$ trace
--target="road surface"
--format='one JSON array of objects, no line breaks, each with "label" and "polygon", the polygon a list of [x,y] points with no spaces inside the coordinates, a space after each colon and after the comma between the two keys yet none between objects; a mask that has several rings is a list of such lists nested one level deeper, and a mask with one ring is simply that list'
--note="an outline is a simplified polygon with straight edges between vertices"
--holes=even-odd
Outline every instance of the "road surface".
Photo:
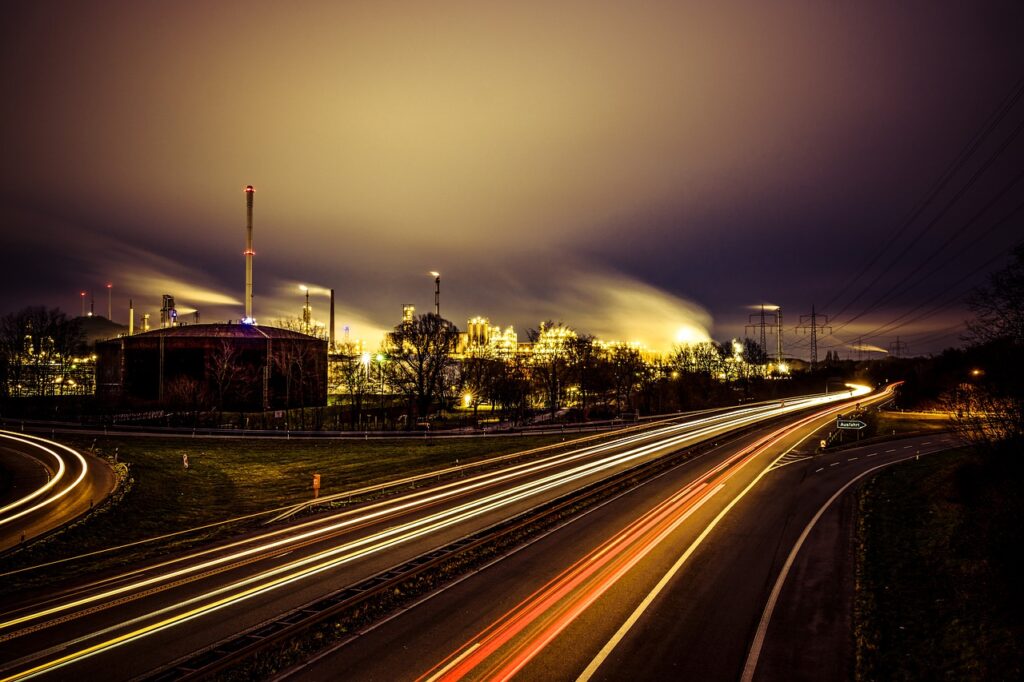
[{"label": "road surface", "polygon": [[[0,617],[0,673],[14,679],[49,674],[55,679],[69,677],[123,679],[137,676],[379,572],[625,468],[753,424],[822,409],[834,409],[851,396],[846,393],[737,410],[511,466],[238,539],[232,542],[84,583],[52,588],[43,593],[27,594],[21,603],[6,605]],[[722,470],[733,455],[723,451],[696,458],[690,468],[699,472]]]},{"label": "road surface", "polygon": [[[940,435],[819,455],[791,453],[772,465],[807,428],[765,452],[747,474],[739,474],[663,536],[654,549],[642,555],[642,528],[636,524],[658,507],[671,514],[661,503],[698,482],[692,467],[682,467],[613,501],[353,639],[349,643],[295,670],[288,680],[500,679],[512,674],[530,680],[654,680],[673,679],[740,680],[767,601],[790,552],[811,519],[835,492],[868,469],[955,445],[951,437]],[[835,575],[818,575],[823,562],[846,572],[853,567],[845,555],[834,565],[827,515],[813,533],[791,568],[753,673],[756,680],[848,680],[848,609],[836,604]],[[744,495],[750,481],[767,469],[760,481]]]}]

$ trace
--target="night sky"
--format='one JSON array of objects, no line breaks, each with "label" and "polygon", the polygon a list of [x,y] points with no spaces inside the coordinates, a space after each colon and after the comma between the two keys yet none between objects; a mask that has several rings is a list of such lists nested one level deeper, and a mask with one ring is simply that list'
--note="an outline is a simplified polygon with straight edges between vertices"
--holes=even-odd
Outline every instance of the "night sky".
[{"label": "night sky", "polygon": [[[899,336],[918,354],[956,343],[966,311],[959,297],[1000,266],[1023,231],[1024,170],[1024,99],[1012,100],[1024,76],[1024,5],[1018,2],[714,2],[374,2],[234,3],[42,2],[8,6],[0,30],[0,313],[39,303],[80,312],[79,290],[96,291],[96,312],[106,314],[105,281],[114,282],[114,319],[125,323],[129,296],[139,312],[156,312],[165,292],[209,322],[242,317],[245,184],[255,185],[255,314],[260,323],[300,314],[300,283],[337,290],[339,323],[372,342],[398,321],[404,302],[426,312],[433,305],[432,269],[442,272],[442,313],[460,325],[478,313],[521,333],[550,317],[607,339],[636,340],[664,349],[676,339],[741,336],[752,304],[782,304],[794,353],[807,353],[793,327],[812,308],[832,314],[835,333],[820,346],[847,354],[858,336],[883,349]],[[314,315],[325,319],[327,299],[314,289]],[[973,138],[978,148],[954,166]],[[934,198],[908,222],[933,189]]]}]

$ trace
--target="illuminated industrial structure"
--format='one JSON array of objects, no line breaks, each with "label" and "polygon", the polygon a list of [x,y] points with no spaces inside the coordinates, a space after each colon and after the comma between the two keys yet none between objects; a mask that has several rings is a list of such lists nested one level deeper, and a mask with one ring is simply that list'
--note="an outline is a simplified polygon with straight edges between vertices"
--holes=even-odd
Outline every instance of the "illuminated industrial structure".
[{"label": "illuminated industrial structure", "polygon": [[456,355],[461,356],[487,354],[500,358],[509,358],[515,355],[521,349],[514,327],[509,326],[503,330],[499,325],[491,325],[488,318],[478,316],[467,320],[467,331],[459,334],[459,341],[456,351]]},{"label": "illuminated industrial structure", "polygon": [[175,302],[173,296],[169,294],[164,294],[162,298],[162,306],[160,311],[161,315],[160,322],[161,328],[167,328],[176,326],[178,313],[175,306]]},{"label": "illuminated industrial structure", "polygon": [[577,338],[577,333],[570,328],[560,324],[547,325],[544,321],[539,325],[537,338],[531,349],[534,357],[541,358],[553,356],[562,356],[567,352],[569,340]]},{"label": "illuminated industrial structure", "polygon": [[63,354],[54,350],[52,339],[42,338],[40,345],[34,345],[31,338],[26,338],[26,342],[20,352],[6,359],[6,395],[13,397],[76,396],[92,395],[95,390],[96,356],[91,354]]},{"label": "illuminated industrial structure", "polygon": [[305,285],[299,285],[299,289],[305,293],[305,302],[303,307],[301,316],[303,333],[309,334],[312,326],[312,313],[309,295],[309,287]]},{"label": "illuminated industrial structure", "polygon": [[253,289],[253,277],[252,260],[254,255],[253,244],[253,215],[254,189],[252,185],[247,185],[245,189],[246,201],[246,248],[244,252],[245,260],[245,315],[243,319],[244,324],[255,324],[252,307]]}]

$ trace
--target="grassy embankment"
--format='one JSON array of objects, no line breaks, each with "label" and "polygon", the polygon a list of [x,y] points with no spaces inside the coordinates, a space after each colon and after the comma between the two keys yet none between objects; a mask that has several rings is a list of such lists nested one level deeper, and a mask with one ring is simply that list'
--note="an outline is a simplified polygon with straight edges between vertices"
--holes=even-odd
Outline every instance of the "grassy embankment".
[{"label": "grassy embankment", "polygon": [[[560,435],[540,436],[418,440],[263,440],[102,437],[94,441],[98,452],[109,457],[117,450],[119,461],[130,464],[130,489],[114,507],[21,552],[0,559],[0,571],[33,565],[299,502],[311,498],[312,473],[321,474],[321,496],[508,453],[517,452],[561,441]],[[191,545],[261,522],[257,520],[167,542],[104,556],[90,565],[90,569],[102,568]],[[68,444],[81,448],[93,447],[93,438],[67,439]],[[49,570],[51,578],[76,567]],[[188,453],[189,469],[183,467],[182,454]]]},{"label": "grassy embankment", "polygon": [[1020,679],[1024,662],[1024,567],[1019,557],[1024,533],[1024,505],[1020,492],[1024,477],[1024,465],[1016,452],[987,457],[964,449],[924,457],[881,472],[860,494],[861,517],[858,529],[858,570],[855,627],[857,651],[857,680],[918,680],[931,679],[984,680]]}]

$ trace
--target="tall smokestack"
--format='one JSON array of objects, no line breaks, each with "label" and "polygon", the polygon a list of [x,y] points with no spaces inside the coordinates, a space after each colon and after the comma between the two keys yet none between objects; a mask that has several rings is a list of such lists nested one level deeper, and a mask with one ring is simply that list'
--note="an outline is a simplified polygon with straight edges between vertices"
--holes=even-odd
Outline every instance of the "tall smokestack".
[{"label": "tall smokestack", "polygon": [[335,291],[332,287],[330,290],[330,306],[329,329],[329,351],[333,351],[336,347],[335,330]]},{"label": "tall smokestack", "polygon": [[129,337],[134,334],[134,311],[132,299],[130,297],[129,302],[129,311],[128,332]]},{"label": "tall smokestack", "polygon": [[246,199],[246,250],[244,250],[246,270],[245,293],[245,317],[244,322],[250,324],[254,323],[252,308],[253,285],[252,262],[252,258],[254,254],[253,247],[253,211],[254,189],[252,185],[247,185],[245,189]]}]

